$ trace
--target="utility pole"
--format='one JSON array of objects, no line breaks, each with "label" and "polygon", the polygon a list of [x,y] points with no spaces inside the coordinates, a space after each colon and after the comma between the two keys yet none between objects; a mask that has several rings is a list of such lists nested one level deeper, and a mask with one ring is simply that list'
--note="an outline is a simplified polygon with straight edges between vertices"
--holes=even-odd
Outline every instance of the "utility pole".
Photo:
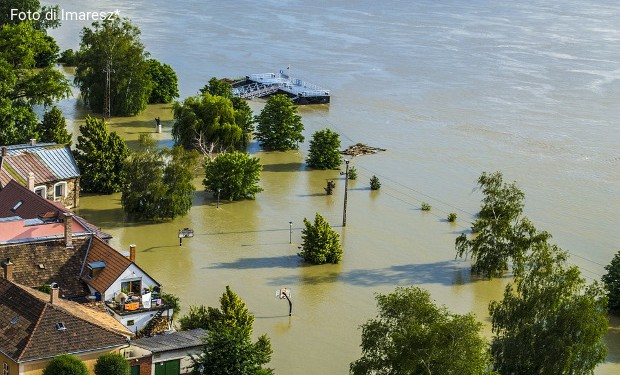
[{"label": "utility pole", "polygon": [[106,68],[104,71],[106,74],[105,86],[104,99],[103,116],[105,120],[109,120],[111,116],[111,104],[110,87],[111,73],[113,70],[111,69],[112,61],[111,57],[108,57],[106,64]]},{"label": "utility pole", "polygon": [[343,222],[342,226],[346,228],[346,219],[347,199],[348,188],[349,172],[349,160],[345,159],[346,168],[345,175],[345,182],[344,201],[343,218]]}]

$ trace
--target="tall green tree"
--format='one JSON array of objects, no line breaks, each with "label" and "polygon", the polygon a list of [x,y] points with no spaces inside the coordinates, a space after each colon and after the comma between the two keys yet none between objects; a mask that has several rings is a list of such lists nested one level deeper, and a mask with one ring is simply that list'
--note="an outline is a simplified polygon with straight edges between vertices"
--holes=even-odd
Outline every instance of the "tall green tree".
[{"label": "tall green tree", "polygon": [[94,368],[95,375],[130,375],[130,367],[128,361],[122,355],[115,353],[108,353],[99,357],[96,362]]},{"label": "tall green tree", "polygon": [[223,79],[219,79],[213,76],[204,87],[200,89],[201,94],[209,93],[210,95],[217,96],[226,97],[224,98],[232,99],[232,86],[227,80]]},{"label": "tall green tree", "polygon": [[219,193],[222,199],[226,199],[231,201],[249,198],[254,199],[256,194],[264,190],[258,184],[260,180],[260,175],[262,168],[258,158],[252,157],[249,154],[241,152],[228,153],[220,154],[212,160],[208,159],[205,162],[205,177],[203,184],[206,190],[215,194]]},{"label": "tall green tree", "polygon": [[546,241],[551,236],[546,232],[539,232],[527,218],[522,215],[525,195],[515,183],[504,183],[501,171],[490,174],[485,172],[478,178],[478,184],[484,195],[479,215],[472,227],[473,237],[469,238],[463,233],[456,240],[455,245],[458,257],[470,255],[473,261],[472,270],[489,277],[501,276],[508,268],[509,262],[517,263],[522,262],[525,255],[534,244]]},{"label": "tall green tree", "polygon": [[198,164],[199,153],[187,151],[178,146],[171,150],[167,149],[158,150],[150,134],[140,136],[140,149],[129,156],[124,167],[124,175],[128,176],[122,189],[121,203],[126,212],[139,220],[152,220],[173,219],[178,216],[183,216],[191,209],[192,198],[195,188],[193,184],[194,170]]},{"label": "tall green tree", "polygon": [[255,318],[249,311],[244,301],[226,285],[226,290],[220,298],[220,308],[206,307],[204,305],[196,306],[190,306],[189,313],[179,319],[179,323],[181,330],[188,330],[196,328],[202,328],[206,330],[212,330],[218,325],[224,325],[228,327],[235,327],[241,329],[249,337],[252,333],[252,328]]},{"label": "tall green tree", "polygon": [[85,120],[85,124],[80,126],[80,135],[76,144],[75,157],[78,167],[81,173],[81,188],[86,191],[108,194],[120,191],[125,181],[123,170],[124,163],[129,154],[126,143],[114,132],[109,133],[103,120],[93,118],[88,115]]},{"label": "tall green tree", "polygon": [[103,109],[106,84],[106,70],[110,67],[110,93],[111,115],[120,116],[133,116],[144,110],[151,94],[153,86],[147,61],[148,54],[140,40],[140,30],[127,19],[113,18],[100,22],[94,22],[91,28],[82,29],[80,49],[77,55],[75,82],[80,89],[82,100],[95,112],[102,113]]},{"label": "tall green tree", "polygon": [[245,99],[238,97],[232,97],[231,100],[233,107],[235,111],[235,121],[237,125],[241,128],[243,133],[242,140],[241,148],[245,148],[250,142],[252,133],[254,130],[254,121],[253,112],[251,108]]},{"label": "tall green tree", "polygon": [[335,264],[339,263],[342,257],[342,247],[339,238],[339,234],[331,228],[328,222],[320,215],[316,212],[314,223],[312,223],[305,218],[304,219],[305,228],[302,231],[302,249],[299,255],[307,262],[314,264],[334,263]]},{"label": "tall green tree", "polygon": [[535,244],[531,254],[522,264],[515,268],[515,282],[506,287],[502,302],[493,301],[489,308],[494,336],[491,347],[495,368],[502,374],[519,374],[580,375],[593,374],[594,368],[606,358],[606,347],[602,340],[608,325],[606,314],[607,299],[604,291],[598,283],[587,284],[580,274],[578,267],[567,265],[567,253],[545,241]]},{"label": "tall green tree", "polygon": [[173,101],[173,99],[179,96],[178,87],[178,79],[176,74],[170,65],[161,63],[154,59],[147,60],[148,68],[148,74],[152,82],[153,87],[148,102],[149,104],[158,103],[169,103]]},{"label": "tall green tree", "polygon": [[298,148],[298,142],[303,142],[304,138],[303,133],[304,127],[301,121],[301,117],[298,113],[297,108],[289,97],[283,94],[278,94],[270,97],[262,111],[256,118],[256,130],[255,137],[265,149],[279,151],[284,151]]},{"label": "tall green tree", "polygon": [[54,357],[45,368],[42,373],[44,375],[89,375],[89,372],[84,362],[74,355],[65,354],[58,356]]},{"label": "tall green tree", "polygon": [[478,375],[489,373],[490,359],[486,342],[480,335],[482,324],[471,314],[461,315],[452,313],[445,308],[436,306],[427,291],[414,287],[403,288],[399,286],[394,292],[386,295],[378,294],[376,298],[379,312],[378,316],[362,325],[362,357],[350,364],[350,375],[387,374],[427,375],[431,374]]},{"label": "tall green tree", "polygon": [[72,141],[72,135],[67,131],[66,122],[61,110],[54,105],[49,111],[45,112],[42,123],[39,128],[39,140],[42,142],[53,142],[59,144],[66,144],[71,145]]},{"label": "tall green tree", "polygon": [[241,328],[219,325],[208,331],[204,341],[202,352],[198,355],[192,357],[192,363],[193,373],[199,374],[201,369],[205,374],[216,375],[273,375],[273,369],[262,367],[269,362],[273,352],[270,341],[265,335],[260,336],[253,344],[250,338]]},{"label": "tall green tree", "polygon": [[55,101],[69,96],[70,90],[67,80],[63,77],[62,73],[49,66],[37,69],[37,60],[41,54],[54,48],[49,44],[53,42],[43,31],[35,29],[31,22],[23,22],[15,24],[4,24],[0,29],[0,144],[10,144],[25,143],[31,138],[39,138],[38,117],[33,109],[33,105],[50,105]]},{"label": "tall green tree", "polygon": [[305,162],[312,168],[321,169],[336,169],[342,164],[342,158],[339,149],[341,145],[339,138],[339,134],[329,129],[324,129],[314,133],[310,142],[309,154]]},{"label": "tall green tree", "polygon": [[237,117],[241,115],[235,109],[231,100],[222,96],[215,96],[207,93],[201,95],[187,98],[181,103],[174,103],[174,117],[175,121],[173,125],[172,134],[177,145],[181,145],[188,149],[196,149],[203,153],[209,155],[216,152],[239,149],[243,144],[245,130],[237,123]]},{"label": "tall green tree", "polygon": [[605,285],[607,291],[608,301],[608,308],[613,314],[620,315],[620,251],[615,254],[610,264],[606,265],[605,268],[607,272],[602,278],[602,280]]}]

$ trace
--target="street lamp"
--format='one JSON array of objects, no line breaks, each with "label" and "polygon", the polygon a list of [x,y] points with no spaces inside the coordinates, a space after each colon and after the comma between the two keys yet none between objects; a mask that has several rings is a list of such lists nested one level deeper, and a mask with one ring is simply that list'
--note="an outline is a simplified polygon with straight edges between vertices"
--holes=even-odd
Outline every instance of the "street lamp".
[{"label": "street lamp", "polygon": [[289,244],[292,244],[292,221],[289,221]]},{"label": "street lamp", "polygon": [[217,203],[216,208],[219,208],[220,196],[221,188],[218,188]]},{"label": "street lamp", "polygon": [[342,226],[346,228],[346,219],[347,199],[348,188],[349,172],[349,164],[350,160],[346,159],[345,158],[346,170],[344,174],[345,176],[345,184],[344,199],[343,218],[343,222]]},{"label": "street lamp", "polygon": [[185,238],[190,238],[194,236],[194,232],[193,229],[185,228],[183,230],[179,229],[178,233],[179,241],[179,246],[182,246],[182,239]]}]

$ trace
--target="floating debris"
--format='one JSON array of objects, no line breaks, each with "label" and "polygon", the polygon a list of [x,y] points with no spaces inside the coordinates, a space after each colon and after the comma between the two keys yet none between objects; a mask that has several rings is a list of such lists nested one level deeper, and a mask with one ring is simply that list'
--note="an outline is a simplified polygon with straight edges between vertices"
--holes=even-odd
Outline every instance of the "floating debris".
[{"label": "floating debris", "polygon": [[340,152],[341,154],[353,156],[358,156],[363,155],[374,154],[380,151],[386,151],[386,149],[379,148],[366,145],[361,143],[357,143],[356,145],[350,146],[345,150]]}]

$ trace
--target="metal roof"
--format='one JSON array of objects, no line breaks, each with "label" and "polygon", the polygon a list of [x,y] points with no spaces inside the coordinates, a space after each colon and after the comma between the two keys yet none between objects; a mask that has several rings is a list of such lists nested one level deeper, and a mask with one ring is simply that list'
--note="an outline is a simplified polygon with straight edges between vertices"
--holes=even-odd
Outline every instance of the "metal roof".
[{"label": "metal roof", "polygon": [[6,185],[9,179],[14,179],[22,184],[26,184],[29,171],[35,174],[35,184],[65,180],[75,178],[81,176],[72,154],[69,146],[50,143],[44,143],[35,145],[21,145],[5,146],[7,149],[7,156],[3,158],[2,169],[0,172],[0,184]]},{"label": "metal roof", "polygon": [[131,341],[131,344],[150,351],[153,353],[157,353],[201,346],[203,342],[202,338],[206,335],[206,329],[198,328],[193,330],[174,332],[174,333],[158,335],[139,339]]},{"label": "metal roof", "polygon": [[43,161],[60,180],[78,177],[81,176],[70,150],[68,146],[60,148],[53,148],[49,147],[32,150],[36,155],[40,157]]}]

